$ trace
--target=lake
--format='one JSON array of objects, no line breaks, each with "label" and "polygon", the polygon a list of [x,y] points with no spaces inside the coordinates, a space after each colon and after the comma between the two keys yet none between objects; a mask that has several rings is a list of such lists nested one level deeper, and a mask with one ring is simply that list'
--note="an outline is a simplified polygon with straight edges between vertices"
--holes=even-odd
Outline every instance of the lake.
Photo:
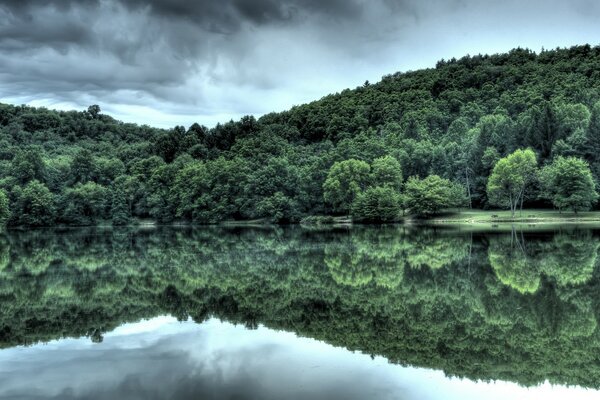
[{"label": "lake", "polygon": [[10,231],[0,237],[0,399],[531,399],[598,398],[600,386],[600,275],[598,255],[600,231],[581,227],[562,227],[548,231],[519,229],[487,232],[406,226],[359,227],[311,230],[299,227],[263,228],[207,228],[85,229]]}]

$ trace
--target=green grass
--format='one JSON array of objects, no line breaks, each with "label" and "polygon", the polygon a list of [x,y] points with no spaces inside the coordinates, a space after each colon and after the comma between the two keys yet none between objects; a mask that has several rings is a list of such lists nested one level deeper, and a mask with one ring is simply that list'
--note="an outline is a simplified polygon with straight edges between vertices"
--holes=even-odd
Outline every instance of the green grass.
[{"label": "green grass", "polygon": [[596,225],[600,226],[600,211],[591,211],[574,213],[570,211],[560,213],[560,211],[539,209],[525,209],[521,212],[517,211],[513,219],[509,210],[479,210],[463,209],[443,213],[433,218],[428,222],[437,225],[468,226],[468,225],[487,229],[501,229],[517,225],[521,228],[530,228],[534,230],[537,228],[547,229],[553,227],[560,227],[565,225]]}]

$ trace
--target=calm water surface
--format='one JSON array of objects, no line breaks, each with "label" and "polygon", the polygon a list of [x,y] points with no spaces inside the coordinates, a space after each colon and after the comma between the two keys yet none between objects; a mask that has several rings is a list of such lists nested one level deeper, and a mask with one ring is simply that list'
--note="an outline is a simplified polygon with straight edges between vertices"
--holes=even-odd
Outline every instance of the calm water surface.
[{"label": "calm water surface", "polygon": [[548,232],[472,232],[394,227],[312,230],[294,227],[282,229],[189,229],[113,230],[83,229],[60,231],[11,232],[0,239],[0,399],[503,399],[600,398],[599,263],[600,232],[591,229],[565,228]]}]

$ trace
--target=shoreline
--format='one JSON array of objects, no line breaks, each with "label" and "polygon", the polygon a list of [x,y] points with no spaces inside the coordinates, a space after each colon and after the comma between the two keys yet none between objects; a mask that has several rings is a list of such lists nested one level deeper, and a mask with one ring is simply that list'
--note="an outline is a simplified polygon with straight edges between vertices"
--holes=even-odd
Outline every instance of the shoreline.
[{"label": "shoreline", "polygon": [[105,221],[91,225],[59,225],[43,227],[14,226],[6,227],[7,231],[50,229],[67,229],[88,228],[111,229],[127,229],[131,228],[144,229],[151,229],[161,227],[185,228],[190,227],[237,227],[260,228],[282,226],[302,226],[306,228],[315,228],[338,227],[398,225],[411,226],[493,228],[516,226],[539,227],[565,225],[600,225],[600,210],[575,213],[571,212],[560,213],[553,210],[523,210],[523,216],[510,217],[510,211],[466,210],[442,212],[429,218],[420,218],[413,216],[407,216],[395,222],[377,223],[367,223],[353,222],[349,216],[309,216],[306,221],[282,224],[273,223],[266,219],[244,220],[232,220],[209,224],[201,224],[190,222],[177,221],[163,224],[156,221],[146,219],[127,225],[113,225]]}]

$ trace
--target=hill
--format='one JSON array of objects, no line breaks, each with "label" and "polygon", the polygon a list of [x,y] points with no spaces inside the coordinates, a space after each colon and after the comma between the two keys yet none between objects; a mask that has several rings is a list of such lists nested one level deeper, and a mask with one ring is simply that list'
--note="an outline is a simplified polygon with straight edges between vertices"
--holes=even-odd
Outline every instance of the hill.
[{"label": "hill", "polygon": [[[384,76],[380,82],[333,94],[319,100],[256,119],[250,116],[209,129],[199,124],[167,130],[119,122],[102,113],[97,105],[81,113],[0,104],[0,188],[6,193],[11,225],[39,226],[61,224],[84,225],[108,221],[122,225],[134,218],[151,218],[163,222],[181,220],[208,224],[225,220],[267,218],[277,222],[295,222],[308,215],[340,213],[333,202],[324,200],[323,186],[332,164],[349,159],[360,160],[370,168],[376,159],[396,160],[405,177],[436,175],[462,185],[474,207],[487,208],[486,182],[496,161],[517,149],[531,147],[542,166],[558,156],[580,156],[589,163],[597,185],[600,175],[600,48],[587,45],[536,53],[519,48],[505,54],[471,56],[438,62],[435,68]],[[545,205],[534,193],[525,204]]]}]

